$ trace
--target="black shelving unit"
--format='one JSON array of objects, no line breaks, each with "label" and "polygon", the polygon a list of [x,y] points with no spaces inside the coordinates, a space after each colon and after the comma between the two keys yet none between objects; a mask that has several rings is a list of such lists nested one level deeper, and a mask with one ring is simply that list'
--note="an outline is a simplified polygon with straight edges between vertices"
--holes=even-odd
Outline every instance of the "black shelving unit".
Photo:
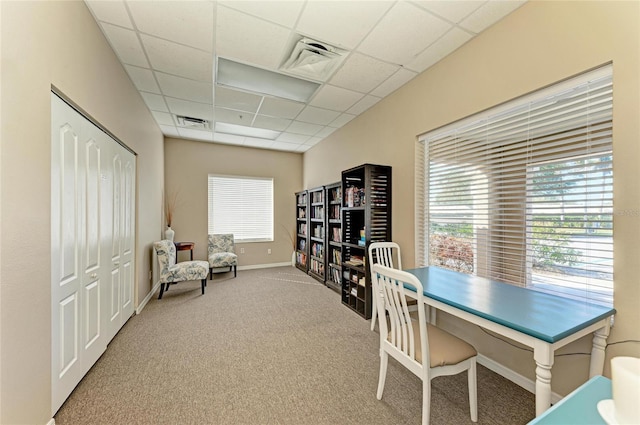
[{"label": "black shelving unit", "polygon": [[302,270],[306,273],[308,269],[309,254],[309,207],[308,192],[307,190],[295,193],[296,199],[296,244],[295,263],[296,267]]},{"label": "black shelving unit", "polygon": [[310,203],[309,216],[309,258],[308,273],[317,280],[324,283],[325,281],[325,272],[326,244],[325,240],[326,226],[325,201],[325,190],[323,186],[317,188],[308,190]]},{"label": "black shelving unit", "polygon": [[325,186],[325,201],[327,206],[326,243],[325,245],[327,250],[325,271],[326,269],[326,285],[337,292],[340,292],[341,286],[342,248],[342,220],[341,216],[342,196],[342,188],[341,181]]},{"label": "black shelving unit", "polygon": [[342,172],[342,206],[341,210],[342,242],[341,293],[342,303],[366,319],[371,319],[372,298],[370,277],[367,254],[369,244],[373,242],[392,240],[391,223],[391,211],[392,183],[391,166],[365,164]]}]

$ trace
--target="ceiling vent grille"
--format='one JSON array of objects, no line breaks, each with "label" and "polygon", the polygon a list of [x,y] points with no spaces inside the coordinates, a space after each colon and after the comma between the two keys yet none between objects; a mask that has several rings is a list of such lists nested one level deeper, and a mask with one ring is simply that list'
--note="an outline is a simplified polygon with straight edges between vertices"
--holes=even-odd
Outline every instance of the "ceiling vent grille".
[{"label": "ceiling vent grille", "polygon": [[176,116],[178,126],[193,129],[207,130],[211,130],[210,122],[204,119],[197,118],[184,116],[180,116]]},{"label": "ceiling vent grille", "polygon": [[325,43],[320,42],[307,38],[302,38],[295,44],[289,57],[281,68],[285,72],[321,81],[326,81],[333,73],[344,58],[346,51],[338,49]]}]

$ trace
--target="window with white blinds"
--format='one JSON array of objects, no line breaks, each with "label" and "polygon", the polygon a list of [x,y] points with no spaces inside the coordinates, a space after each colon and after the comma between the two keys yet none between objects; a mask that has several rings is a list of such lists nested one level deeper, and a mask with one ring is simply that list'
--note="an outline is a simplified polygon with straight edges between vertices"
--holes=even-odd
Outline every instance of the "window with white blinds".
[{"label": "window with white blinds", "polygon": [[416,248],[418,265],[438,266],[573,298],[606,305],[613,304],[613,258],[612,69],[606,66],[434,131],[421,135],[416,146]]},{"label": "window with white blinds", "polygon": [[210,175],[208,175],[208,234],[233,233],[236,242],[248,242],[273,241],[273,178],[264,178]]}]

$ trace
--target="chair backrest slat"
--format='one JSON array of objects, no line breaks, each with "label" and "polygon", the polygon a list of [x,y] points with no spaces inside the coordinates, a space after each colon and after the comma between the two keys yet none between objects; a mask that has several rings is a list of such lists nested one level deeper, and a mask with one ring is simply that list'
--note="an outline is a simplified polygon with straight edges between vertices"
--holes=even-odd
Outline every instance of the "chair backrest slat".
[{"label": "chair backrest slat", "polygon": [[[416,289],[416,295],[419,305],[423,305],[422,285],[415,276],[405,272],[378,264],[374,264],[371,270],[381,297],[377,298],[379,312],[387,311],[389,317],[388,322],[384,314],[379,314],[379,324],[381,339],[386,339],[400,351],[413,360],[417,360],[416,355],[417,344],[421,343],[422,363],[428,365],[428,347],[425,312],[423,307],[418,309],[419,323],[412,321],[408,305],[405,284],[410,285]],[[421,337],[420,342],[416,341],[415,334],[418,329]],[[413,328],[419,325],[419,329]]]}]

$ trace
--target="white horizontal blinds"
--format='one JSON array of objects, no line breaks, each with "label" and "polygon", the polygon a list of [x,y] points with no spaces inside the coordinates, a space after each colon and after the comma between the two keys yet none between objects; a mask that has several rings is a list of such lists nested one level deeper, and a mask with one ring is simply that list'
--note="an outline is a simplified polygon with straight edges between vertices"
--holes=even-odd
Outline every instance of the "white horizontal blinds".
[{"label": "white horizontal blinds", "polygon": [[612,302],[612,157],[612,88],[611,67],[606,67],[512,102],[420,138],[426,145],[428,206],[424,218],[429,234],[429,264],[436,265],[512,283],[605,303]]},{"label": "white horizontal blinds", "polygon": [[273,178],[259,178],[209,175],[208,188],[208,230],[209,234],[218,233],[233,233],[236,241],[273,241]]},{"label": "white horizontal blinds", "polygon": [[416,267],[423,267],[428,265],[427,246],[428,230],[424,218],[426,214],[426,196],[425,198],[427,183],[426,174],[425,147],[424,143],[418,141],[415,146],[415,210],[415,228],[416,235],[415,239]]}]

